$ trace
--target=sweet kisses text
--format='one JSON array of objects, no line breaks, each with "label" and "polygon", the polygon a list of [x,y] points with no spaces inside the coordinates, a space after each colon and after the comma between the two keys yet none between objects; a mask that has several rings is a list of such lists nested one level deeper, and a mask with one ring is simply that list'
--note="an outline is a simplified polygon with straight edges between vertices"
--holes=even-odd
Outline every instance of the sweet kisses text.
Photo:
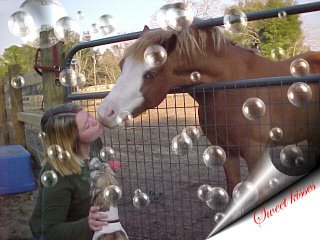
[{"label": "sweet kisses text", "polygon": [[312,180],[311,183],[307,186],[303,188],[293,191],[290,192],[288,197],[284,197],[282,200],[272,207],[271,208],[267,208],[267,206],[263,205],[262,208],[258,209],[254,212],[253,218],[254,222],[260,226],[264,222],[269,219],[276,214],[279,213],[290,205],[294,204],[296,202],[300,199],[304,197],[309,193],[315,190],[316,186]]}]

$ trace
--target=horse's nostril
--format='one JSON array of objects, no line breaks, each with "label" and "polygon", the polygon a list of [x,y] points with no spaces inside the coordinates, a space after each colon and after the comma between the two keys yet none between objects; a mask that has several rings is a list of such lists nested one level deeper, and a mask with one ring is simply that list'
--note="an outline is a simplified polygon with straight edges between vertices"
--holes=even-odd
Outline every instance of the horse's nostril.
[{"label": "horse's nostril", "polygon": [[109,108],[106,113],[107,117],[109,117],[110,118],[115,116],[116,114],[116,110],[113,108]]},{"label": "horse's nostril", "polygon": [[117,110],[117,106],[111,102],[105,102],[100,105],[98,111],[98,116],[101,120],[102,119],[110,121],[116,116],[118,112]]}]

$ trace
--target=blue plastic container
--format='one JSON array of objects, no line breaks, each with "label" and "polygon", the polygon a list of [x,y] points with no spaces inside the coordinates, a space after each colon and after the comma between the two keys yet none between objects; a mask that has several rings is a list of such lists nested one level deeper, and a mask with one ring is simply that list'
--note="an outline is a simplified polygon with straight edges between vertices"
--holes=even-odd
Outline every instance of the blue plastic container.
[{"label": "blue plastic container", "polygon": [[30,191],[34,190],[36,186],[34,177],[32,169],[31,155],[26,149],[19,145],[9,145],[7,146],[0,146],[0,194],[6,194],[24,192]]}]

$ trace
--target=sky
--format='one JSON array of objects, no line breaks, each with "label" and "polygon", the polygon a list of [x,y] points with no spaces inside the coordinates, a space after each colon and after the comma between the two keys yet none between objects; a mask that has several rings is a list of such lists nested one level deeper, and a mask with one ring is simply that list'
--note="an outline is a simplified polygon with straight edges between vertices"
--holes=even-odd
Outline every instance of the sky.
[{"label": "sky", "polygon": [[[113,34],[126,33],[142,30],[144,25],[150,25],[152,18],[155,14],[167,1],[165,0],[85,0],[60,0],[59,2],[61,3],[70,17],[77,18],[77,11],[83,11],[85,18],[81,21],[83,26],[89,27],[92,23],[96,22],[101,15],[106,14],[112,15],[116,20],[116,32]],[[0,26],[2,30],[0,37],[0,54],[2,54],[5,48],[7,48],[14,44],[19,45],[21,44],[21,40],[10,32],[8,28],[8,20],[11,14],[18,10],[20,5],[25,1],[23,0],[0,0]],[[303,24],[303,29],[305,30],[306,42],[311,46],[313,50],[320,50],[320,29],[319,25],[320,21],[320,12],[300,14]],[[313,0],[298,0],[297,3],[317,2]],[[232,0],[226,1],[224,0],[223,3],[232,2]],[[220,15],[212,17],[220,17]]]}]

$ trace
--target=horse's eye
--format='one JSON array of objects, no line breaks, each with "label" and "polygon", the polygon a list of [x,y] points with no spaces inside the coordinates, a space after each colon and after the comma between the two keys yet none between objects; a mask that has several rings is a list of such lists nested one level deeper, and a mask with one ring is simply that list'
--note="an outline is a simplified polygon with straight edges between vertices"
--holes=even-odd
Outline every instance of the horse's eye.
[{"label": "horse's eye", "polygon": [[155,78],[155,74],[150,71],[148,71],[143,74],[143,79],[150,80],[154,79]]}]

